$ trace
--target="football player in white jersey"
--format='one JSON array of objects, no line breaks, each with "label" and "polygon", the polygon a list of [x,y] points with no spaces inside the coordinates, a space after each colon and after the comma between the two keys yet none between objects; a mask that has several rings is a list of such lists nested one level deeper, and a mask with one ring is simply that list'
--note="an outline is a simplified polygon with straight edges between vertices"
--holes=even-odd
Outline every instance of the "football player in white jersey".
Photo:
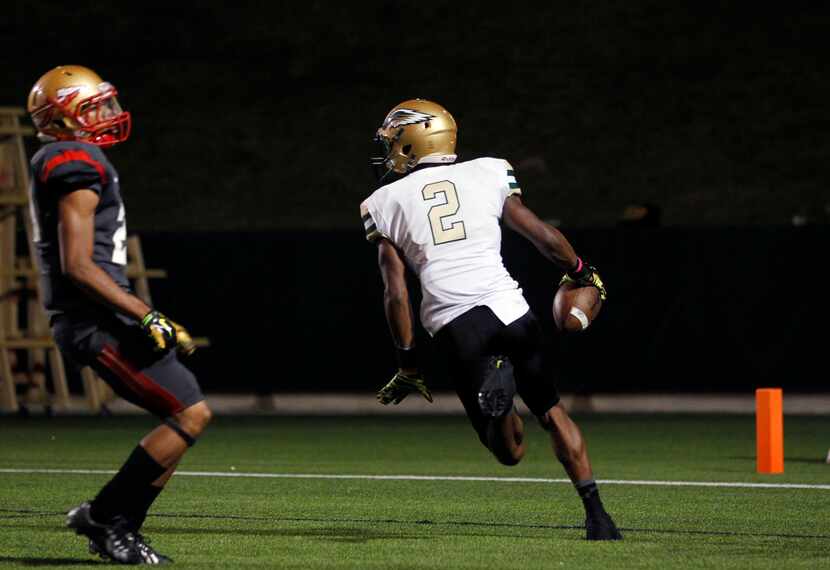
[{"label": "football player in white jersey", "polygon": [[367,239],[377,245],[379,265],[385,287],[384,308],[397,352],[399,371],[378,393],[379,402],[397,404],[412,392],[433,400],[420,372],[414,342],[413,319],[405,275],[407,265],[417,275],[422,289],[421,322],[447,360],[455,388],[479,439],[503,465],[516,465],[525,453],[523,422],[512,404],[516,391],[550,434],[555,454],[574,484],[586,509],[586,538],[590,540],[617,540],[623,538],[601,502],[582,434],[560,403],[549,355],[543,344],[541,330],[517,283],[504,268],[501,255],[501,221],[533,243],[546,258],[565,271],[565,278],[598,288],[603,299],[607,293],[597,270],[582,261],[564,236],[522,204],[520,188],[511,165],[505,160],[487,157],[458,163],[455,152],[457,132],[455,120],[445,108],[431,101],[416,99],[397,104],[388,114],[374,137],[380,152],[371,160],[383,185],[360,205]]}]

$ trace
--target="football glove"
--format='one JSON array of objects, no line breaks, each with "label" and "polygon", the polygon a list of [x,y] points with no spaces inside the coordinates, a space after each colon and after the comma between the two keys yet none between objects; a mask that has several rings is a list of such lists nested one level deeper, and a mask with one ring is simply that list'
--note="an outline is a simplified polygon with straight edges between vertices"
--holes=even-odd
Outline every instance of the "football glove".
[{"label": "football glove", "polygon": [[190,356],[195,352],[196,346],[189,332],[181,325],[175,322],[170,321],[176,332],[177,351],[184,356]]},{"label": "football glove", "polygon": [[382,388],[378,391],[377,396],[378,401],[385,406],[391,403],[397,405],[402,401],[411,393],[420,393],[429,403],[433,402],[433,398],[420,373],[410,374],[406,374],[399,370],[391,380]]},{"label": "football glove", "polygon": [[581,262],[581,266],[578,271],[568,272],[562,277],[559,284],[560,286],[567,282],[574,282],[582,286],[592,286],[597,288],[600,294],[600,299],[604,302],[607,298],[607,292],[603,280],[595,267]]},{"label": "football glove", "polygon": [[152,310],[144,316],[141,322],[141,327],[150,339],[154,351],[159,352],[166,352],[177,345],[176,330],[172,322],[166,317],[158,311]]}]

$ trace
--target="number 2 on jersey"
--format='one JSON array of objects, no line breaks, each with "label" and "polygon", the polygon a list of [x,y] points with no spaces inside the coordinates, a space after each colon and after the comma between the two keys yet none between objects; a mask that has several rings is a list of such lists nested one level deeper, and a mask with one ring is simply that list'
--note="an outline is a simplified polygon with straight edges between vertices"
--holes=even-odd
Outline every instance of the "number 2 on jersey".
[{"label": "number 2 on jersey", "polygon": [[438,200],[438,194],[444,193],[445,202],[434,205],[428,210],[428,216],[435,245],[467,239],[464,222],[460,220],[452,223],[448,228],[444,228],[444,219],[454,215],[458,212],[460,206],[455,185],[449,181],[441,181],[426,185],[422,190],[422,195],[425,201]]}]

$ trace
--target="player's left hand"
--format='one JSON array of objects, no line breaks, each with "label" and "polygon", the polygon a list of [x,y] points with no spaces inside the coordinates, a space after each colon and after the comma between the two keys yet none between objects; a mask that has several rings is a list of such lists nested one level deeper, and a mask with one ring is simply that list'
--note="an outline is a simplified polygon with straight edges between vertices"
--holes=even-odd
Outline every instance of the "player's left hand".
[{"label": "player's left hand", "polygon": [[196,347],[190,334],[183,326],[171,320],[164,315],[157,311],[153,310],[146,315],[142,320],[141,325],[151,341],[155,351],[160,352],[165,352],[174,348],[181,354],[185,356],[189,356],[195,351]]},{"label": "player's left hand", "polygon": [[177,345],[177,338],[176,329],[173,323],[168,318],[158,311],[152,310],[145,315],[141,321],[141,326],[151,343],[154,351],[159,352],[165,352],[173,348]]},{"label": "player's left hand", "polygon": [[574,282],[582,286],[592,286],[597,288],[600,294],[600,299],[604,302],[607,298],[607,292],[603,281],[595,266],[584,264],[579,272],[567,273],[561,278],[559,285],[569,282]]},{"label": "player's left hand", "polygon": [[390,403],[397,405],[402,401],[411,393],[418,393],[422,396],[429,402],[433,402],[433,398],[420,373],[416,372],[412,373],[399,370],[391,380],[382,388],[377,392],[377,398],[380,403],[386,405]]}]

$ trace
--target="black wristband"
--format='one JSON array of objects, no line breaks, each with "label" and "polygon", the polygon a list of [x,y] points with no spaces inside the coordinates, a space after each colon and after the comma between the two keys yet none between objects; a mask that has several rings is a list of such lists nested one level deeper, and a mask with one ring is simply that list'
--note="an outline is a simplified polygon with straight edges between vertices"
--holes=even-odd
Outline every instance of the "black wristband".
[{"label": "black wristband", "polygon": [[414,344],[411,346],[406,348],[396,347],[396,355],[398,363],[398,367],[401,369],[418,369],[418,363],[417,350]]}]

